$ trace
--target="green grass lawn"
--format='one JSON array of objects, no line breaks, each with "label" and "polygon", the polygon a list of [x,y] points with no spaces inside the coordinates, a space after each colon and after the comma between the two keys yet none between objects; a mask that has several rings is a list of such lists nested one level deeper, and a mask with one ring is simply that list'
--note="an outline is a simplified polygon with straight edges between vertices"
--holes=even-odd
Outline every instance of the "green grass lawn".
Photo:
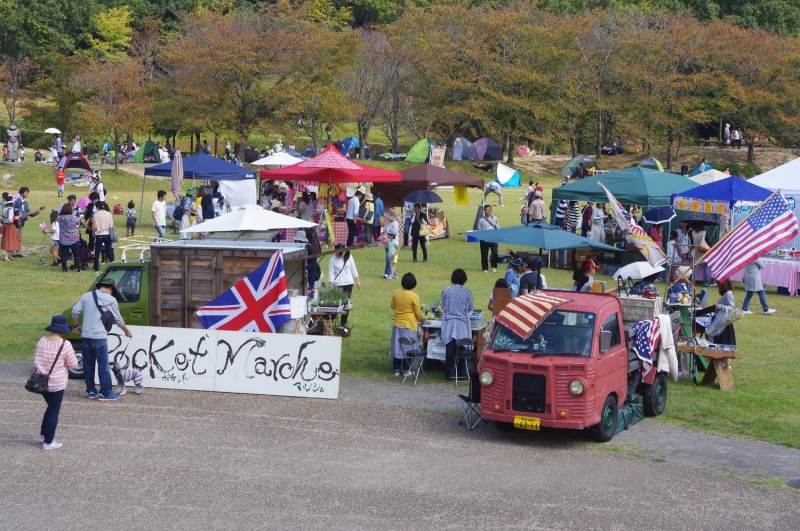
[{"label": "green grass lawn", "polygon": [[[715,387],[695,387],[687,380],[669,383],[670,400],[662,421],[711,432],[750,437],[800,448],[800,400],[796,391],[800,380],[800,361],[796,355],[800,334],[796,325],[800,312],[800,299],[779,296],[770,288],[767,301],[778,311],[773,316],[747,315],[735,325],[741,358],[733,367],[735,390],[724,392]],[[31,358],[34,346],[51,317],[73,304],[92,282],[93,273],[61,273],[60,268],[39,266],[37,260],[42,235],[37,226],[44,218],[40,215],[26,226],[24,245],[29,257],[0,265],[5,293],[3,299],[7,317],[0,333],[0,360],[23,360]],[[368,248],[354,253],[363,288],[353,295],[354,310],[351,314],[352,336],[343,340],[342,369],[344,374],[394,381],[388,352],[392,315],[389,305],[392,291],[399,288],[399,281],[388,282],[383,279],[384,255],[381,248]],[[411,263],[411,251],[401,251],[398,273],[413,272],[418,278],[417,292],[423,303],[437,302],[454,268],[464,268],[469,278],[466,286],[473,291],[475,307],[485,310],[494,281],[504,273],[481,273],[478,244],[466,243],[457,233],[471,228],[480,198],[478,190],[470,190],[470,206],[455,206],[452,190],[440,192],[445,201],[443,207],[450,223],[451,238],[429,243],[429,263]],[[3,190],[15,191],[22,185],[32,189],[28,202],[33,208],[44,204],[49,210],[64,202],[56,196],[52,167],[25,162],[23,166],[2,165],[0,174],[13,173],[13,178],[3,181]],[[146,179],[144,209],[139,203],[142,179],[127,173],[104,170],[103,177],[114,203],[124,204],[133,199],[140,214],[146,218],[156,190],[169,187],[167,179]],[[506,189],[505,207],[493,209],[503,227],[517,224],[523,189]],[[571,271],[544,269],[549,286],[566,287],[571,285]],[[559,184],[560,177],[537,177],[545,188],[545,196],[549,204],[551,189]],[[449,167],[476,175],[482,175],[467,163],[450,163]],[[375,163],[382,167],[404,169],[405,163]],[[744,294],[741,284],[736,284],[736,301],[740,304]],[[138,229],[142,234],[155,235],[154,229],[148,224]],[[443,375],[435,370],[428,372],[431,379],[442,381]],[[117,228],[124,231],[124,216],[115,216]],[[73,189],[80,197],[86,190]],[[523,175],[526,184],[530,176]]]}]

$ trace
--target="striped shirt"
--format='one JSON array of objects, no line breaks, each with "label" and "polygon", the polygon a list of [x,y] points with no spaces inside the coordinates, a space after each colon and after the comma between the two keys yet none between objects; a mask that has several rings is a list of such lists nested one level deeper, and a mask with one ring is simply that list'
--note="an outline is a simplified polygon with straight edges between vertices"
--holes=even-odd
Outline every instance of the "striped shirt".
[{"label": "striped shirt", "polygon": [[72,215],[60,215],[58,221],[60,230],[59,237],[59,244],[66,246],[71,246],[79,241],[79,236],[78,231],[80,222],[78,218]]},{"label": "striped shirt", "polygon": [[[48,382],[48,392],[56,392],[66,389],[68,378],[68,367],[74,369],[78,367],[78,362],[75,356],[74,349],[69,341],[65,341],[59,357],[50,375]],[[49,341],[47,337],[43,337],[37,342],[34,358],[34,364],[37,372],[41,374],[48,374],[52,365],[61,346],[61,341]]]},{"label": "striped shirt", "polygon": [[580,213],[579,208],[577,204],[576,204],[568,208],[567,221],[568,227],[572,228],[576,226],[579,218],[580,218]]}]

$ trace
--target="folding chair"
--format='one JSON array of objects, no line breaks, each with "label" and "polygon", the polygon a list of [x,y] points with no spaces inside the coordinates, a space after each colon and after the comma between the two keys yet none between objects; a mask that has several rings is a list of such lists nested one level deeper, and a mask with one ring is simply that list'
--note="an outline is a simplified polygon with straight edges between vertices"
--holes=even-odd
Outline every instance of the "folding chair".
[{"label": "folding chair", "polygon": [[462,405],[463,415],[459,423],[461,426],[465,421],[468,430],[472,431],[479,421],[483,420],[488,425],[488,421],[483,418],[480,411],[481,393],[481,383],[476,379],[471,379],[469,391],[468,395],[458,395]]},{"label": "folding chair", "polygon": [[399,343],[404,355],[409,362],[410,366],[401,383],[402,386],[406,380],[411,374],[415,374],[414,381],[414,386],[416,386],[420,371],[429,383],[429,380],[422,366],[422,364],[427,354],[426,350],[414,348],[416,343],[416,339],[405,337],[399,337]]},{"label": "folding chair", "polygon": [[[464,338],[456,341],[456,346],[457,350],[454,357],[454,375],[455,385],[457,386],[459,379],[469,382],[471,381],[469,366],[469,360],[475,357],[474,345],[471,338]],[[460,361],[464,362],[466,376],[458,376]]]}]

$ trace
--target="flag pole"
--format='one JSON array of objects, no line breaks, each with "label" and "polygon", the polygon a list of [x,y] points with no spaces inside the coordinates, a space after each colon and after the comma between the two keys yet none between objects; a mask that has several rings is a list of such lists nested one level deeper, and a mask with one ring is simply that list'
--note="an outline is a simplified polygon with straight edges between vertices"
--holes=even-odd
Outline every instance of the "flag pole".
[{"label": "flag pole", "polygon": [[737,229],[752,216],[765,204],[775,196],[781,192],[781,188],[779,188],[766,199],[756,208],[747,216],[743,219],[721,239],[705,253],[704,253],[703,257],[714,250],[718,246],[731,234]]}]

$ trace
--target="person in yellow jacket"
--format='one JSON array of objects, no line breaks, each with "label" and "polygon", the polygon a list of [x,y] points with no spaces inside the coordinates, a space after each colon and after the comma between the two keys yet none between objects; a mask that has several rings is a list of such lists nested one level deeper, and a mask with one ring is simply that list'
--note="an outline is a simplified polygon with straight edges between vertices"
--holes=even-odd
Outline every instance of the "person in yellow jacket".
[{"label": "person in yellow jacket", "polygon": [[401,284],[402,288],[395,291],[392,296],[390,308],[394,310],[393,326],[391,337],[391,355],[393,359],[394,373],[398,377],[402,372],[406,374],[409,370],[409,364],[399,341],[402,336],[418,341],[418,326],[423,317],[420,301],[418,295],[412,291],[416,287],[417,283],[415,276],[409,272],[402,277]]}]

